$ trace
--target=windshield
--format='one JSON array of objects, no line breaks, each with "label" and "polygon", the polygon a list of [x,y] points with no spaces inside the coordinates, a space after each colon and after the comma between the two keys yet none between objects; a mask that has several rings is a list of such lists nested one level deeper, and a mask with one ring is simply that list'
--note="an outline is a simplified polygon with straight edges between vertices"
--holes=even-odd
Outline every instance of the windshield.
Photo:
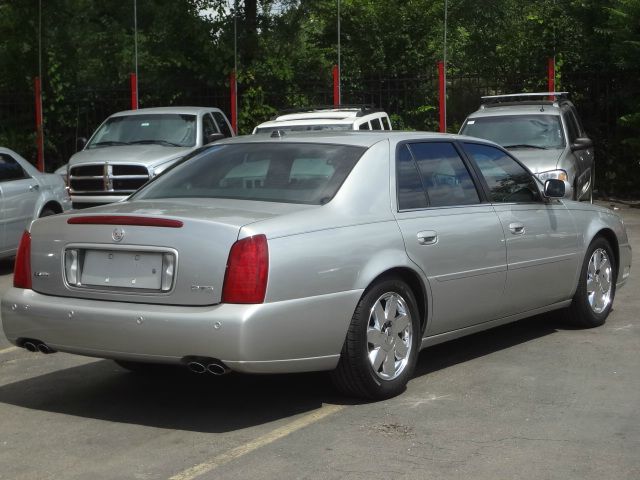
[{"label": "windshield", "polygon": [[119,116],[110,118],[99,128],[88,144],[86,148],[90,149],[118,145],[145,144],[158,144],[166,146],[185,147],[193,147],[196,142],[196,130],[197,120],[196,115],[176,114],[146,114],[142,115]]},{"label": "windshield", "polygon": [[565,147],[559,115],[506,115],[504,116],[496,116],[478,117],[467,120],[460,133],[466,135],[491,140],[506,148],[525,148],[558,149]]},{"label": "windshield", "polygon": [[251,143],[214,146],[194,154],[135,194],[131,199],[200,198],[222,198],[322,205],[331,200],[366,149],[362,147],[324,144],[292,143]]},{"label": "windshield", "polygon": [[327,130],[334,131],[343,131],[352,130],[352,124],[306,124],[304,125],[277,125],[266,127],[258,127],[255,133],[270,133],[276,130],[286,132],[303,132]]}]

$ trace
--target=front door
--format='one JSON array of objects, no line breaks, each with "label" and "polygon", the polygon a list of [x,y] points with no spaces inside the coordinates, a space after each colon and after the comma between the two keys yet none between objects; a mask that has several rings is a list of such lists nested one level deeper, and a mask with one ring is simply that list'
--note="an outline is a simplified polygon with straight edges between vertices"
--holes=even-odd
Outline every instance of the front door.
[{"label": "front door", "polygon": [[539,184],[531,174],[514,159],[500,149],[488,145],[465,143],[464,148],[482,173],[492,202],[504,230],[506,241],[508,270],[505,297],[505,315],[521,313],[552,304],[570,297],[579,261],[577,253],[577,234],[573,219],[561,200],[544,201],[540,192]]}]

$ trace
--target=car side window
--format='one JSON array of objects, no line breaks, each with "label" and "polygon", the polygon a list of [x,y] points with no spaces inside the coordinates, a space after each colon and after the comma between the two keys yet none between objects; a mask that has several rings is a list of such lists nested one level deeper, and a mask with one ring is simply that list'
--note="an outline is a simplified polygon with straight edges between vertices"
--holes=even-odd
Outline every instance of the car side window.
[{"label": "car side window", "polygon": [[202,119],[203,131],[203,144],[210,143],[207,139],[209,135],[218,133],[218,130],[214,121],[210,114],[205,114]]},{"label": "car side window", "polygon": [[374,118],[370,120],[372,130],[383,130],[381,122],[379,118]]},{"label": "car side window", "polygon": [[424,143],[411,143],[409,147],[411,152],[415,158],[422,181],[425,187],[430,207],[478,204],[480,200],[478,193],[468,170],[452,143],[446,142],[426,142]]},{"label": "car side window", "polygon": [[386,116],[381,118],[382,121],[384,130],[391,130],[391,127],[389,119]]},{"label": "car side window", "polygon": [[423,185],[415,161],[406,144],[400,147],[398,151],[396,164],[397,180],[397,192],[398,206],[399,210],[408,210],[413,209],[426,208],[428,204]]},{"label": "car side window", "polygon": [[566,110],[563,114],[563,118],[568,130],[569,143],[572,144],[579,135],[579,131],[574,117]]},{"label": "car side window", "polygon": [[14,158],[7,154],[0,153],[0,181],[9,181],[30,178],[29,176],[18,162]]},{"label": "car side window", "polygon": [[221,112],[215,111],[212,114],[217,123],[221,133],[222,133],[227,137],[231,137],[232,133],[230,128],[224,116]]},{"label": "car side window", "polygon": [[486,181],[492,202],[503,203],[527,203],[542,201],[536,181],[519,163],[501,150],[492,146],[470,143],[464,143],[465,150],[477,165]]},{"label": "car side window", "polygon": [[366,122],[366,121],[359,125],[358,129],[361,130],[370,130],[369,122]]}]

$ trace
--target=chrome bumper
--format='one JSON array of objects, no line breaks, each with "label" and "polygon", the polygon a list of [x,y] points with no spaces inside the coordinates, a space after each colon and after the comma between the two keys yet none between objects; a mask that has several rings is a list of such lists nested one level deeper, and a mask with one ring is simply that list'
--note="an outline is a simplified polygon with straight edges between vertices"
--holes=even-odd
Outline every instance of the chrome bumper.
[{"label": "chrome bumper", "polygon": [[358,290],[293,300],[255,305],[222,304],[204,307],[189,307],[98,301],[42,295],[32,290],[11,288],[1,301],[2,322],[5,334],[11,343],[17,344],[23,339],[36,339],[59,351],[97,357],[145,362],[180,363],[185,356],[213,357],[221,360],[233,370],[243,372],[266,373],[283,373],[334,369],[337,364],[351,318],[362,292]]}]

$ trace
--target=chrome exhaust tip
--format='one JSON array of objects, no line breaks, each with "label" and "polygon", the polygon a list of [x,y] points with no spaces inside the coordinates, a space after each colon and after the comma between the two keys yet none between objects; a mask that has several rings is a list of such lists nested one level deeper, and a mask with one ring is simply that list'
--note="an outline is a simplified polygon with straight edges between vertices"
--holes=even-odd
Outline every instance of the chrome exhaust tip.
[{"label": "chrome exhaust tip", "polygon": [[214,362],[207,365],[207,370],[211,373],[218,376],[223,375],[224,375],[230,372],[230,369],[225,365],[221,362]]},{"label": "chrome exhaust tip", "polygon": [[50,354],[56,352],[47,345],[43,343],[39,343],[37,346],[37,348],[41,353],[46,354]]},{"label": "chrome exhaust tip", "polygon": [[29,341],[25,342],[24,342],[22,346],[27,350],[31,352],[36,352],[38,351],[38,347],[33,342]]},{"label": "chrome exhaust tip", "polygon": [[208,369],[202,363],[194,361],[187,363],[187,367],[193,372],[199,374],[205,373]]}]

